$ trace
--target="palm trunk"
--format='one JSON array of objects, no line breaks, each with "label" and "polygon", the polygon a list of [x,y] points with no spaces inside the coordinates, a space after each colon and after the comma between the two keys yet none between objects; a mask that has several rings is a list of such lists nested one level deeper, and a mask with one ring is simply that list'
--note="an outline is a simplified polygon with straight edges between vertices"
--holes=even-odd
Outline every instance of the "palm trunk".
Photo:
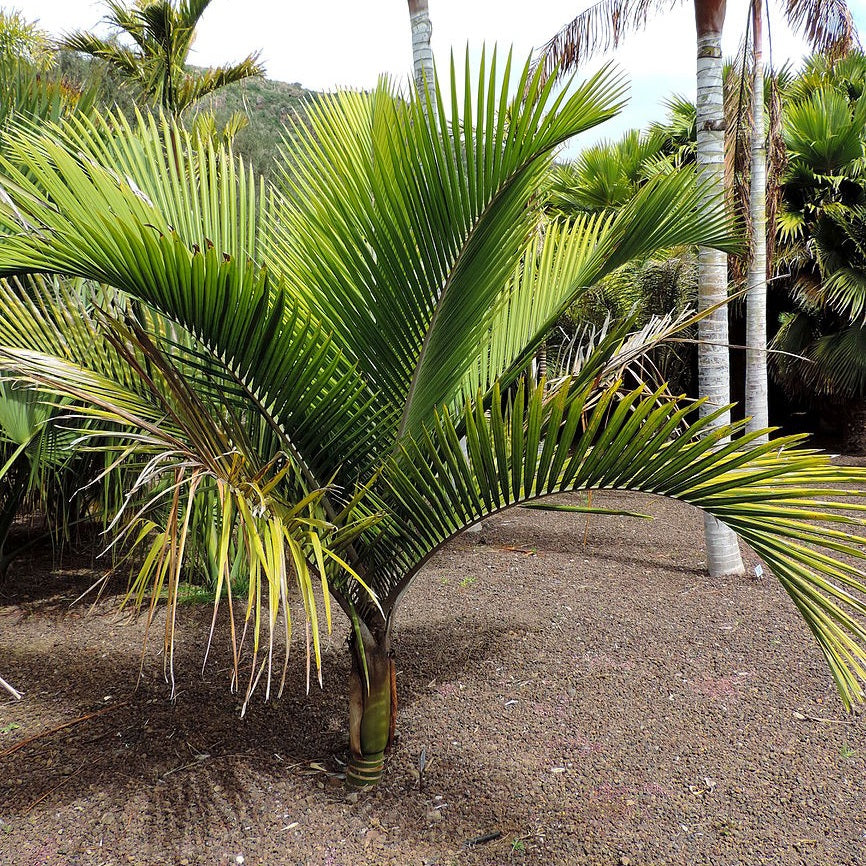
[{"label": "palm trunk", "polygon": [[359,645],[357,632],[350,639],[352,662],[350,689],[349,720],[350,751],[346,780],[348,786],[359,788],[374,787],[381,778],[384,767],[384,756],[393,736],[396,710],[395,668],[390,649],[390,625],[384,627],[381,633],[374,634],[362,622],[359,627],[363,648]]},{"label": "palm trunk", "polygon": [[[746,327],[746,369],[745,412],[748,417],[747,432],[764,430],[768,425],[767,338],[766,313],[767,286],[766,169],[767,154],[764,127],[764,104],[762,49],[762,0],[753,0],[754,74],[752,98],[752,124],[750,210],[752,237],[752,253],[748,277],[747,320]],[[758,441],[766,442],[769,437],[765,432]]]},{"label": "palm trunk", "polygon": [[432,26],[429,14],[429,7],[428,0],[408,0],[412,41],[414,79],[419,94],[426,93],[435,116],[437,108],[433,55],[431,46]]},{"label": "palm trunk", "polygon": [[[724,143],[723,74],[721,35],[725,14],[725,0],[695,0],[697,35],[697,162],[701,177],[709,181],[708,196],[718,196],[724,192]],[[727,308],[723,306],[699,323],[698,367],[700,395],[708,399],[701,410],[704,415],[730,402],[730,386]],[[743,574],[744,570],[736,536],[727,526],[709,515],[705,515],[705,532],[709,574],[714,577],[730,574]],[[698,280],[698,306],[701,311],[727,300],[727,260],[725,252],[703,247],[699,251]],[[730,413],[726,412],[715,420],[713,427],[729,423]]]}]

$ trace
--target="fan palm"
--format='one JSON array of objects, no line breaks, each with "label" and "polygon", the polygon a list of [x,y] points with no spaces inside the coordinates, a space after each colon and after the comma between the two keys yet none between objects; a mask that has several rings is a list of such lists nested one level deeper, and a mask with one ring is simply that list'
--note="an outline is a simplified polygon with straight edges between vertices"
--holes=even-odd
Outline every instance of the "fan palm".
[{"label": "fan palm", "polygon": [[[397,706],[391,636],[405,590],[447,540],[495,511],[564,490],[610,488],[656,493],[692,503],[731,525],[771,566],[815,634],[846,703],[863,697],[866,630],[855,617],[866,612],[857,560],[865,556],[861,506],[834,499],[865,479],[862,470],[836,468],[816,452],[796,450],[794,438],[751,448],[753,437],[727,442],[735,427],[710,428],[723,409],[687,424],[696,411],[659,390],[624,388],[620,370],[634,352],[625,324],[609,330],[563,380],[529,386],[521,375],[551,326],[583,290],[631,260],[679,243],[735,248],[723,208],[693,176],[674,174],[649,181],[617,215],[579,217],[550,225],[539,248],[533,204],[549,173],[552,151],[560,142],[611,117],[622,103],[623,82],[608,70],[561,94],[526,67],[513,88],[510,61],[501,75],[493,57],[475,94],[453,68],[446,93],[402,99],[386,81],[370,93],[332,93],[310,107],[309,125],[296,129],[279,190],[263,190],[228,153],[155,119],[131,129],[122,118],[13,135],[0,175],[15,207],[0,211],[8,233],[0,245],[0,273],[58,272],[107,283],[134,301],[93,311],[104,341],[80,336],[84,316],[62,314],[64,302],[6,293],[7,317],[0,325],[0,355],[6,375],[81,402],[83,410],[126,431],[129,444],[119,456],[143,462],[135,490],[148,496],[151,486],[171,502],[164,524],[148,523],[146,502],[125,525],[146,550],[133,592],[169,587],[168,637],[191,504],[205,481],[219,491],[220,575],[230,584],[232,549],[243,549],[250,578],[246,616],[254,633],[248,694],[260,677],[270,682],[276,625],[289,609],[288,577],[296,576],[316,651],[318,612],[331,595],[351,621],[350,783],[372,785],[380,776]],[[270,629],[265,658],[258,657],[260,620]],[[243,651],[235,644],[235,684]],[[313,577],[322,578],[323,595],[313,592]]]},{"label": "fan palm", "polygon": [[199,99],[227,85],[265,72],[253,54],[236,64],[201,70],[188,69],[187,61],[199,20],[212,0],[135,0],[131,3],[120,0],[107,0],[109,24],[132,41],[133,46],[124,45],[115,38],[103,39],[93,34],[81,31],[66,35],[60,41],[61,47],[87,54],[108,64],[135,86],[146,99],[170,114],[177,116]]},{"label": "fan palm", "polygon": [[[697,164],[702,176],[713,181],[714,192],[721,195],[724,185],[724,111],[721,39],[726,10],[725,0],[693,0],[697,37]],[[550,72],[556,69],[571,71],[593,55],[617,47],[626,36],[644,27],[650,17],[682,5],[681,0],[599,0],[566,25],[542,47],[541,64]],[[730,398],[727,311],[721,304],[727,298],[726,259],[720,251],[704,248],[699,255],[698,303],[701,310],[712,310],[699,325],[698,365],[700,393],[707,398],[706,413],[726,404]],[[814,50],[836,50],[856,42],[856,32],[848,5],[836,0],[785,0],[785,14],[790,24],[807,37]],[[734,535],[710,516],[704,521],[710,574],[742,573],[743,566]],[[763,369],[748,375],[757,385],[751,390],[766,403],[766,387],[761,387],[760,380],[766,381],[766,322],[755,323],[755,316],[765,318],[766,274],[760,285],[753,288],[751,335],[756,344],[749,359]],[[731,416],[721,413],[717,424],[726,423]],[[760,408],[760,417],[766,418],[765,406]]]},{"label": "fan palm", "polygon": [[664,158],[663,147],[665,143],[661,135],[654,130],[642,136],[637,130],[631,130],[615,142],[603,142],[583,150],[575,161],[556,166],[550,198],[550,206],[567,216],[576,213],[612,211],[622,206],[632,198],[643,183],[659,170],[669,166],[660,164]]},{"label": "fan palm", "polygon": [[854,412],[847,447],[862,448],[865,438],[862,408],[866,393],[866,313],[866,184],[862,175],[866,157],[866,60],[861,53],[855,53],[831,65],[823,57],[812,58],[801,75],[788,87],[784,131],[789,163],[782,187],[782,209],[779,216],[778,270],[787,275],[793,308],[785,314],[773,346],[785,354],[774,355],[771,370],[798,403],[823,406],[848,402],[860,410]]}]

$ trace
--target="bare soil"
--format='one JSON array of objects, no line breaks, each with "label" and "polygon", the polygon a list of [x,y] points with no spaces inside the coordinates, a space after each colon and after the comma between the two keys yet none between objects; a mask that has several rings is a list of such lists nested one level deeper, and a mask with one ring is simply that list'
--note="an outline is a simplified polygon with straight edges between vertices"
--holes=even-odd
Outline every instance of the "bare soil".
[{"label": "bare soil", "polygon": [[0,675],[27,694],[17,703],[0,690],[0,753],[35,735],[43,734],[0,761],[0,864],[394,864],[850,864],[866,864],[866,715],[843,713],[825,662],[784,591],[770,575],[754,578],[755,557],[749,554],[750,577],[719,582],[705,577],[700,514],[675,502],[607,494],[595,504],[652,513],[657,520],[594,516],[588,523],[576,515],[513,510],[487,522],[482,540],[465,534],[433,559],[411,590],[403,608],[398,637],[399,737],[377,792],[347,796],[339,776],[345,749],[347,653],[340,621],[325,652],[325,689],[306,693],[300,643],[283,699],[265,704],[261,693],[241,720],[239,699],[228,691],[229,656],[224,640],[200,674],[210,607],[184,606],[176,654],[180,694],[170,703],[155,638],[137,687],[143,624],[117,617],[118,597],[105,599],[94,610],[69,604],[95,577],[88,561],[52,571],[47,552],[19,562],[0,599]]}]

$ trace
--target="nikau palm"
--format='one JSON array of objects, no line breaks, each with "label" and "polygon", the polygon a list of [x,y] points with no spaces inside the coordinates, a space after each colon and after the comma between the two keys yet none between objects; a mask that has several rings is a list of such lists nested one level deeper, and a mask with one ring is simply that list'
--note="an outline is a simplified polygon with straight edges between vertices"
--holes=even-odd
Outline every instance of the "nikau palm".
[{"label": "nikau palm", "polygon": [[188,69],[187,62],[199,20],[213,0],[134,0],[130,3],[119,0],[107,0],[109,24],[133,42],[132,46],[124,45],[115,38],[107,39],[82,31],[66,35],[60,42],[62,47],[87,54],[108,64],[136,87],[146,99],[171,114],[179,115],[195,102],[218,89],[234,82],[263,74],[263,68],[257,61],[257,55],[250,55],[239,63],[201,70]]},{"label": "nikau palm", "polygon": [[[248,690],[279,675],[274,633],[288,633],[291,579],[297,582],[314,650],[318,649],[318,613],[331,595],[352,622],[348,781],[359,786],[377,782],[393,731],[396,698],[391,639],[401,598],[426,561],[449,539],[493,512],[563,490],[606,488],[656,493],[690,502],[727,523],[766,560],[810,625],[846,703],[862,699],[866,657],[859,561],[866,553],[857,487],[864,471],[835,467],[817,452],[797,450],[791,438],[753,447],[754,436],[728,441],[739,426],[712,427],[723,408],[703,416],[659,390],[625,388],[620,375],[628,326],[611,329],[562,381],[527,385],[521,374],[559,316],[583,290],[628,261],[679,244],[735,248],[723,208],[695,178],[677,174],[649,181],[619,213],[552,223],[539,246],[535,208],[557,144],[615,114],[624,94],[620,79],[606,71],[566,94],[525,70],[513,89],[510,59],[502,75],[494,62],[482,64],[478,91],[458,86],[453,69],[449,91],[404,100],[385,82],[372,92],[331,94],[310,107],[309,126],[296,129],[279,190],[263,190],[227,151],[186,137],[168,121],[149,120],[133,130],[121,119],[13,135],[0,174],[15,207],[4,208],[0,274],[46,272],[77,275],[120,291],[115,303],[91,306],[104,342],[80,335],[85,310],[74,298],[4,292],[8,313],[0,328],[0,357],[8,378],[66,397],[128,438],[117,460],[137,460],[140,498],[118,522],[145,553],[133,590],[140,601],[168,587],[166,638],[169,646],[190,507],[205,483],[220,491],[220,570],[230,591],[234,551],[243,550],[250,579],[243,634],[254,636],[251,650],[234,640],[235,675],[249,667]],[[162,523],[148,522],[149,490],[170,503]],[[233,637],[235,609],[228,594]]]}]

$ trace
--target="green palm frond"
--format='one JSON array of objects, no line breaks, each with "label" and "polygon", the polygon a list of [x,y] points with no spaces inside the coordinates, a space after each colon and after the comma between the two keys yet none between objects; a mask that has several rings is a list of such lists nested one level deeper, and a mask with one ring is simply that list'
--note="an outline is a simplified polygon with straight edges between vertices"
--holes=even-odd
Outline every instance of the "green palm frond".
[{"label": "green palm frond", "polygon": [[148,70],[141,62],[139,56],[132,50],[111,39],[104,39],[92,34],[83,32],[66,35],[59,43],[60,47],[69,50],[87,54],[104,62],[116,70],[125,78],[130,80],[140,87],[144,88],[149,80]]},{"label": "green palm frond", "polygon": [[[450,93],[438,92],[439,115],[429,117],[420,101],[402,102],[385,83],[370,94],[338,93],[311,105],[309,130],[298,128],[292,150],[292,168],[284,180],[285,197],[277,259],[289,284],[299,286],[300,303],[313,303],[322,317],[335,325],[335,337],[368,377],[401,412],[400,431],[412,429],[453,389],[464,373],[466,354],[488,326],[489,309],[519,259],[536,220],[525,204],[544,181],[551,151],[564,140],[609,118],[621,107],[624,88],[621,76],[606,69],[565,95],[523,71],[514,76],[510,56],[500,77],[495,55],[480,65],[479,87],[474,94],[468,58],[464,84],[452,65]],[[514,77],[517,91],[525,98],[507,98]]]},{"label": "green palm frond", "polygon": [[10,232],[18,230],[20,219],[39,230],[7,237],[0,252],[2,274],[48,270],[104,283],[148,303],[180,324],[227,363],[232,372],[279,421],[299,450],[309,450],[312,465],[317,465],[316,451],[325,462],[323,480],[333,473],[328,455],[337,452],[348,465],[365,437],[383,422],[373,395],[318,322],[296,307],[290,308],[282,291],[273,288],[270,273],[250,256],[258,254],[262,213],[251,176],[223,147],[215,152],[212,141],[192,143],[174,124],[149,122],[139,135],[122,136],[125,121],[117,120],[120,134],[106,142],[90,125],[76,125],[68,133],[76,154],[54,136],[22,133],[3,162],[8,192],[15,192],[21,207],[9,208],[0,217]]},{"label": "green palm frond", "polygon": [[[231,631],[236,685],[244,642],[236,639],[230,577],[233,568],[228,546],[242,547],[249,579],[243,626],[253,644],[247,698],[266,668],[266,693],[270,693],[278,621],[282,618],[287,658],[291,633],[289,583],[294,579],[303,607],[320,682],[322,677],[319,621],[313,579],[320,580],[328,631],[331,627],[328,576],[323,560],[340,562],[343,582],[353,576],[336,553],[348,535],[366,527],[370,519],[355,527],[350,519],[338,528],[329,522],[321,503],[328,490],[309,487],[307,476],[291,452],[278,451],[267,462],[249,439],[250,417],[236,414],[226,396],[203,401],[206,390],[189,370],[184,371],[133,320],[126,324],[102,314],[90,326],[94,340],[71,351],[87,365],[53,354],[5,345],[0,352],[5,373],[50,395],[62,394],[75,405],[69,411],[94,423],[78,433],[79,440],[111,455],[111,470],[132,462],[137,466],[123,503],[111,524],[117,526],[114,543],[126,546],[127,554],[142,553],[127,596],[139,607],[148,602],[148,631],[165,590],[168,605],[165,634],[167,673],[173,685],[173,650],[180,578],[188,548],[190,522],[195,512],[196,499],[209,485],[217,491],[219,509],[214,529],[219,540],[215,558],[217,608],[225,587],[233,624]],[[61,341],[81,330],[79,322],[88,320],[87,310],[78,305],[78,318],[67,318],[66,309],[43,296],[43,307],[51,310]],[[259,647],[263,626],[260,607],[263,594],[267,601],[267,640],[265,658],[259,663]],[[28,312],[22,303],[19,316]]]},{"label": "green palm frond", "polygon": [[177,89],[176,99],[179,111],[183,111],[194,103],[217,90],[236,82],[253,77],[260,77],[264,75],[264,67],[258,60],[258,54],[252,54],[239,63],[189,72],[182,79]]},{"label": "green palm frond", "polygon": [[662,250],[699,243],[732,251],[739,249],[739,241],[732,235],[730,221],[719,200],[706,202],[706,190],[691,171],[678,171],[652,178],[632,196],[631,200],[614,214],[584,215],[570,222],[548,224],[541,246],[534,240],[528,244],[512,278],[501,294],[488,332],[476,349],[476,361],[463,380],[461,401],[472,397],[478,388],[486,392],[496,378],[508,382],[519,375],[559,319],[581,295],[628,262],[640,260]]},{"label": "green palm frond", "polygon": [[[381,582],[372,584],[389,608],[429,556],[460,528],[502,508],[567,490],[611,489],[650,493],[675,498],[699,507],[728,524],[761,555],[785,587],[818,639],[846,704],[862,699],[866,672],[866,629],[855,617],[866,614],[862,568],[853,561],[865,559],[863,527],[862,472],[834,468],[820,453],[793,448],[803,437],[789,437],[759,446],[753,434],[723,445],[724,436],[740,432],[742,424],[708,433],[708,418],[697,420],[695,404],[680,405],[642,387],[616,399],[618,382],[599,396],[592,387],[566,380],[549,394],[542,383],[530,390],[522,383],[503,410],[502,396],[495,387],[489,414],[477,402],[468,404],[459,417],[444,411],[422,436],[403,442],[399,453],[386,465],[380,489],[390,517],[375,545],[364,551]],[[466,430],[466,452],[460,447],[457,425]]]},{"label": "green palm frond", "polygon": [[866,123],[866,99],[857,102],[853,114],[847,99],[835,89],[826,87],[812,93],[808,100],[789,106],[785,118],[784,127],[785,143],[792,161],[803,160],[815,174],[831,175],[840,171],[863,156],[862,132]]},{"label": "green palm frond", "polygon": [[79,89],[68,84],[58,72],[51,70],[43,70],[28,62],[0,57],[0,128],[5,129],[13,123],[36,124],[58,121],[62,118],[73,114],[86,115],[93,109],[99,87],[98,81],[91,81]]}]

